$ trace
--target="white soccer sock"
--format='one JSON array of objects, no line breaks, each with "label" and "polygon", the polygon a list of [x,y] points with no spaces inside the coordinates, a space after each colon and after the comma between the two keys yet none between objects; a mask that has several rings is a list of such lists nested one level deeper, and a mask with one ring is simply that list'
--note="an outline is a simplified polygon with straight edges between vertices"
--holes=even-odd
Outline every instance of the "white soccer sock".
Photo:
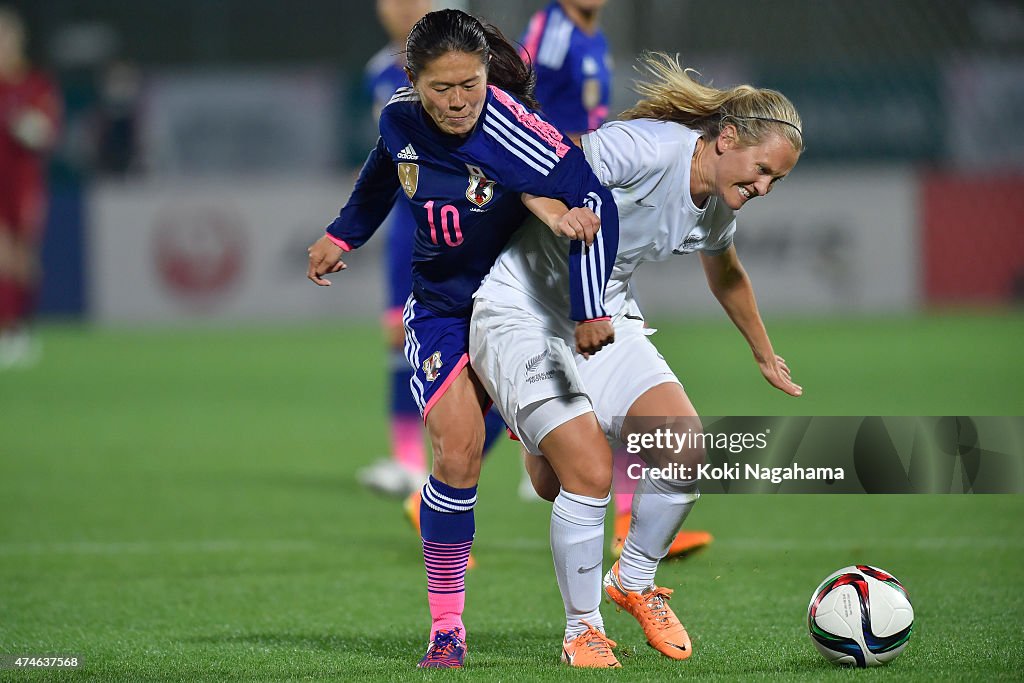
[{"label": "white soccer sock", "polygon": [[602,588],[602,573],[604,519],[610,495],[600,499],[567,492],[562,488],[554,502],[552,510],[550,540],[556,576],[565,607],[567,625],[565,635],[567,640],[587,630],[584,620],[597,629],[604,631],[603,620],[599,611]]},{"label": "white soccer sock", "polygon": [[632,592],[640,592],[652,585],[660,561],[667,554],[671,544],[699,495],[694,482],[683,482],[649,479],[642,479],[638,485],[633,498],[631,523],[619,562],[619,576],[622,586]]}]

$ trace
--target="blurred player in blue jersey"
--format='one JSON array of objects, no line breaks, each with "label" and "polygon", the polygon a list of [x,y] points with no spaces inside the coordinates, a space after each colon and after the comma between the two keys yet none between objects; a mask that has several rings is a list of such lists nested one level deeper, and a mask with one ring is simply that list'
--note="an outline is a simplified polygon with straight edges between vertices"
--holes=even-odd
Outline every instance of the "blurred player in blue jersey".
[{"label": "blurred player in blue jersey", "polygon": [[[390,419],[391,457],[381,459],[356,473],[358,480],[366,487],[387,495],[406,498],[406,514],[419,532],[419,490],[425,480],[427,467],[422,421],[409,389],[410,368],[403,355],[404,337],[402,311],[412,288],[412,263],[415,222],[407,205],[398,202],[387,220],[389,226],[385,254],[387,305],[383,320],[384,331],[389,347]],[[398,89],[410,85],[405,70],[404,42],[414,24],[431,9],[431,0],[377,0],[378,16],[390,39],[389,43],[372,58],[366,67],[366,87],[373,97],[375,119]],[[504,424],[496,410],[490,410],[485,418],[485,453],[504,431]]]},{"label": "blurred player in blue jersey", "polygon": [[[411,268],[415,223],[408,204],[397,202],[387,220],[388,227],[385,264],[387,301],[383,321],[384,332],[389,346],[390,413],[390,439],[392,456],[378,461],[358,472],[356,477],[364,486],[385,494],[403,497],[418,489],[426,478],[426,456],[421,416],[408,388],[410,369],[402,353],[404,342],[402,310],[412,288]],[[369,62],[366,69],[366,86],[372,95],[375,118],[379,116],[384,107],[397,90],[410,84],[405,71],[404,42],[414,24],[431,9],[431,0],[377,0],[378,17],[390,40]]]},{"label": "blurred player in blue jersey", "polygon": [[532,61],[537,74],[537,96],[546,117],[578,143],[581,135],[602,125],[608,117],[612,76],[608,44],[599,26],[600,11],[607,0],[560,0],[552,3],[532,17],[522,41],[521,56]]},{"label": "blurred player in blue jersey", "polygon": [[[323,276],[346,269],[341,254],[362,245],[379,227],[397,200],[408,204],[416,224],[413,247],[412,292],[404,307],[405,355],[414,371],[409,384],[433,445],[432,473],[421,492],[420,520],[431,618],[430,646],[418,665],[425,668],[461,668],[466,650],[464,574],[475,530],[474,511],[484,436],[483,409],[490,401],[468,363],[468,337],[472,295],[510,237],[526,219],[528,195],[558,199],[570,210],[540,214],[549,229],[578,241],[563,242],[575,349],[591,355],[615,339],[604,305],[604,292],[618,246],[617,212],[610,192],[601,186],[581,151],[552,125],[532,111],[534,74],[498,30],[457,9],[427,13],[412,29],[406,43],[407,73],[414,87],[399,90],[380,113],[380,137],[364,166],[348,201],[322,238],[311,245],[307,277],[319,286],[331,285]],[[583,426],[565,449],[601,435],[597,422]]]},{"label": "blurred player in blue jersey", "polygon": [[[607,42],[599,25],[600,13],[607,0],[557,0],[533,15],[523,38],[520,52],[524,59],[532,62],[537,73],[537,98],[546,117],[578,143],[582,134],[598,129],[608,118],[612,80],[611,59]],[[620,449],[614,453],[614,500],[615,516],[611,552],[617,558],[621,552],[630,523],[635,481],[626,475],[629,465],[638,461]],[[712,534],[699,530],[679,531],[670,548],[668,557],[683,556],[712,542]],[[525,499],[537,499],[528,476],[520,483],[520,496]]]}]

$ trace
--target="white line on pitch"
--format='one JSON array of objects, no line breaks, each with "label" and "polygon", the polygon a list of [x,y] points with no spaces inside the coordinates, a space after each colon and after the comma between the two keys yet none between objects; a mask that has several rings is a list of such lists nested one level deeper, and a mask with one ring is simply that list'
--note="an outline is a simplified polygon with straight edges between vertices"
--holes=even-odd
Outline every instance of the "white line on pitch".
[{"label": "white line on pitch", "polygon": [[175,541],[102,542],[90,541],[12,543],[0,543],[0,556],[64,554],[77,555],[167,554],[211,553],[255,551],[266,552],[290,552],[315,549],[319,544],[305,540],[279,540],[231,540]]},{"label": "white line on pitch", "polygon": [[[1024,539],[1000,537],[956,537],[853,539],[819,539],[815,538],[789,539],[767,537],[757,538],[726,538],[718,537],[711,546],[735,551],[812,550],[876,549],[880,550],[903,549],[918,551],[944,551],[952,549],[1024,549]],[[548,549],[550,543],[544,538],[521,537],[508,539],[478,539],[473,545],[480,549],[520,551]]]}]

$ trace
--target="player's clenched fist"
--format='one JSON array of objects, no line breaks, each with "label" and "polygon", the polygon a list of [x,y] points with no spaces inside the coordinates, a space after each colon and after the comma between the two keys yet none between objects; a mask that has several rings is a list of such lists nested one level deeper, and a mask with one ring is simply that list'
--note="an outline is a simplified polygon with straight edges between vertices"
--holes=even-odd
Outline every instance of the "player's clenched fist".
[{"label": "player's clenched fist", "polygon": [[343,250],[325,235],[312,244],[308,249],[309,263],[307,274],[308,279],[320,286],[330,286],[331,282],[322,276],[343,270],[348,267],[341,259]]},{"label": "player's clenched fist", "polygon": [[584,322],[577,322],[575,330],[576,352],[582,354],[585,359],[605,346],[614,342],[614,328],[610,320],[606,319]]},{"label": "player's clenched fist", "polygon": [[588,246],[592,244],[600,227],[600,219],[589,207],[577,207],[571,209],[560,217],[556,225],[555,232],[575,240],[583,240]]}]

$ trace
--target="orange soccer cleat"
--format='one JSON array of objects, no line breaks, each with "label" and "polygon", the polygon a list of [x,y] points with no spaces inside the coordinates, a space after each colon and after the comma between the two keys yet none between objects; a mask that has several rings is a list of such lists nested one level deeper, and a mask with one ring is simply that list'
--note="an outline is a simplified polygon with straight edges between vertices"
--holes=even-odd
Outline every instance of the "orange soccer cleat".
[{"label": "orange soccer cleat", "polygon": [[662,654],[672,659],[685,660],[692,654],[692,644],[685,628],[668,605],[668,601],[673,591],[662,587],[652,586],[640,593],[628,591],[619,582],[619,565],[617,561],[604,577],[604,589],[609,598],[616,604],[618,609],[624,609],[638,620],[650,645]]},{"label": "orange soccer cleat", "polygon": [[[710,544],[713,540],[713,536],[709,532],[682,530],[674,538],[665,558],[683,557]],[[617,560],[621,555],[627,533],[629,529],[631,518],[631,512],[626,512],[615,516],[614,531],[610,547],[610,554]]]},{"label": "orange soccer cleat", "polygon": [[608,638],[605,634],[584,621],[584,623],[589,629],[570,640],[563,641],[561,661],[573,667],[594,668],[621,668],[620,664],[613,652],[616,643]]},{"label": "orange soccer cleat", "polygon": [[[421,490],[416,490],[406,498],[403,504],[405,514],[407,519],[417,533],[420,534],[420,514],[421,494]],[[476,568],[476,562],[471,552],[468,558],[467,567],[467,571]]]}]

